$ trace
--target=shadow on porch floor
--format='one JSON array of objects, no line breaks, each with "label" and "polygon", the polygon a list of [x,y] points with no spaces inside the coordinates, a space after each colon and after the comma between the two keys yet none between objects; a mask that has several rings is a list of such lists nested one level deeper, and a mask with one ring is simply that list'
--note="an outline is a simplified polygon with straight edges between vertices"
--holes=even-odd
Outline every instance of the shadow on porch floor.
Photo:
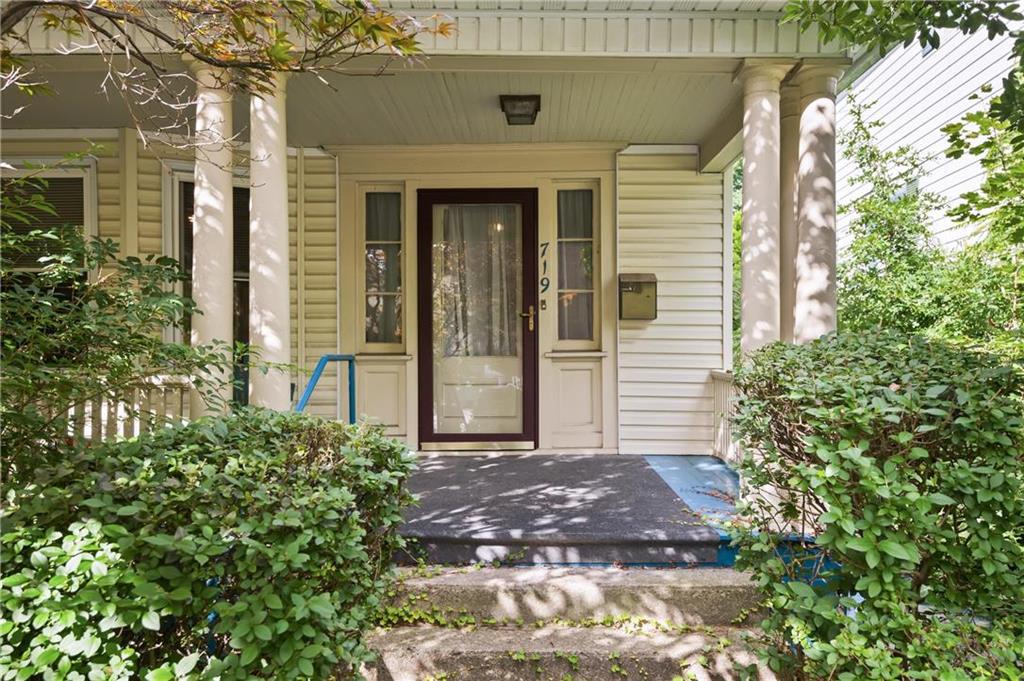
[{"label": "shadow on porch floor", "polygon": [[401,532],[414,546],[406,561],[421,559],[434,564],[461,564],[473,562],[499,562],[506,565],[554,565],[731,566],[728,538],[714,526],[731,515],[739,481],[735,473],[717,458],[701,456],[519,455],[514,454],[448,455],[421,454],[419,470],[411,477],[410,487],[420,498],[419,505],[409,510]]}]

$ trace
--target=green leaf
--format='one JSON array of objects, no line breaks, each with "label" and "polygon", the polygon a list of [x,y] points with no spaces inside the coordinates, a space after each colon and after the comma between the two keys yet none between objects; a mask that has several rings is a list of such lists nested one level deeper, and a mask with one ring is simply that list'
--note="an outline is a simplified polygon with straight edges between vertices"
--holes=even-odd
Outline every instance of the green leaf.
[{"label": "green leaf", "polygon": [[816,594],[813,588],[809,585],[803,582],[797,581],[790,581],[788,584],[790,590],[797,596],[803,598],[816,598]]},{"label": "green leaf", "polygon": [[147,681],[171,681],[175,676],[173,671],[166,666],[162,666],[149,672],[146,676]]},{"label": "green leaf", "polygon": [[200,657],[200,653],[196,652],[184,657],[175,664],[174,671],[176,676],[184,676],[191,672],[196,666]]},{"label": "green leaf", "polygon": [[256,643],[246,646],[243,650],[240,659],[242,666],[248,666],[256,659],[259,653],[259,647]]},{"label": "green leaf", "polygon": [[261,640],[268,641],[272,638],[272,634],[271,630],[268,626],[264,624],[260,624],[255,627],[253,631],[255,636]]},{"label": "green leaf", "polygon": [[298,660],[298,666],[300,671],[308,677],[312,677],[315,671],[312,663],[309,659],[303,657]]},{"label": "green leaf", "polygon": [[37,669],[47,667],[60,656],[60,652],[56,647],[51,647],[47,649],[36,658],[34,664]]},{"label": "green leaf", "polygon": [[277,595],[273,594],[269,594],[265,600],[266,605],[271,609],[278,610],[283,608],[283,604],[281,600]]},{"label": "green leaf", "polygon": [[160,615],[154,611],[150,611],[142,616],[141,623],[144,628],[159,632],[161,622]]},{"label": "green leaf", "polygon": [[920,554],[914,546],[901,544],[893,540],[888,540],[879,541],[878,548],[885,553],[898,559],[916,563],[920,561]]},{"label": "green leaf", "polygon": [[936,492],[928,495],[928,498],[933,504],[942,506],[947,505],[952,505],[956,503],[954,499],[944,494]]}]

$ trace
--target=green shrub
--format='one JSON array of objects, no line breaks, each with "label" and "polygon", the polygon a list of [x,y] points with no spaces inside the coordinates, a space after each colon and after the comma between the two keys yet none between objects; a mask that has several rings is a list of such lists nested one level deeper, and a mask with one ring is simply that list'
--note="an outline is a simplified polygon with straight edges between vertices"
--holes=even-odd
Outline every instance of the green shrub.
[{"label": "green shrub", "polygon": [[0,607],[0,678],[328,678],[369,658],[361,636],[388,586],[391,557],[402,541],[395,533],[402,507],[411,500],[403,484],[413,464],[403,445],[370,428],[326,423],[310,417],[245,409],[235,415],[209,419],[80,452],[73,460],[36,469],[34,480],[5,493],[1,558],[4,568]]},{"label": "green shrub", "polygon": [[747,454],[741,467],[750,490],[742,506],[743,530],[737,567],[753,571],[771,610],[763,626],[773,665],[801,679],[953,679],[1020,678],[1024,673],[1024,469],[1023,382],[1020,368],[1002,364],[999,358],[920,338],[882,332],[828,336],[803,346],[773,344],[753,356],[751,365],[738,374],[739,403],[736,427]]},{"label": "green shrub", "polygon": [[[176,261],[163,257],[120,257],[118,243],[84,235],[82,225],[52,225],[59,219],[42,194],[48,180],[31,176],[0,181],[0,308],[3,312],[0,352],[3,386],[0,392],[0,436],[4,447],[0,477],[16,484],[42,462],[62,461],[68,456],[69,412],[97,400],[119,401],[134,388],[154,375],[187,376],[208,402],[216,403],[220,378],[232,363],[230,348],[217,344],[206,346],[163,342],[162,334],[166,329],[182,328],[184,318],[199,312],[191,300],[175,293],[175,287],[186,277]],[[37,270],[31,274],[23,270],[28,264]]]}]

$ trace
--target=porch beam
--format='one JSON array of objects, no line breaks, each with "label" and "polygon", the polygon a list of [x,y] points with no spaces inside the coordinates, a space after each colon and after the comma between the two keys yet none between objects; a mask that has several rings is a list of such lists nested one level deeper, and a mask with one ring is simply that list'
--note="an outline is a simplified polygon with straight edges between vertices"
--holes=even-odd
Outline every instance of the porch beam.
[{"label": "porch beam", "polygon": [[[233,341],[233,272],[232,129],[231,93],[226,87],[229,77],[225,71],[192,60],[196,81],[195,158],[192,272],[192,296],[201,312],[192,318],[191,341],[193,345],[208,344],[219,341],[232,345]],[[221,381],[219,396],[223,404],[208,404],[193,390],[191,397],[191,418],[220,411],[232,397],[230,370],[210,378]]]},{"label": "porch beam", "polygon": [[699,142],[700,155],[699,172],[712,173],[724,172],[743,152],[743,136],[744,106],[742,101],[725,112],[717,126]]},{"label": "porch beam", "polygon": [[794,62],[774,60],[747,60],[737,73],[737,79],[742,82],[744,91],[743,140],[742,273],[741,349],[745,355],[780,338],[780,84],[792,67]]},{"label": "porch beam", "polygon": [[[256,352],[260,361],[288,365],[290,358],[289,265],[286,106],[285,86],[287,74],[275,74],[271,92],[251,95],[250,104],[250,208],[249,319],[250,345]],[[250,404],[281,411],[290,409],[290,376],[286,369],[271,368],[265,372],[259,370],[250,372]]]},{"label": "porch beam", "polygon": [[843,72],[843,67],[828,63],[819,64],[805,61],[793,80],[800,90],[799,137],[799,156],[797,174],[797,234],[793,339],[798,343],[805,343],[834,330],[837,322],[836,313],[836,109],[835,105],[836,85]]}]

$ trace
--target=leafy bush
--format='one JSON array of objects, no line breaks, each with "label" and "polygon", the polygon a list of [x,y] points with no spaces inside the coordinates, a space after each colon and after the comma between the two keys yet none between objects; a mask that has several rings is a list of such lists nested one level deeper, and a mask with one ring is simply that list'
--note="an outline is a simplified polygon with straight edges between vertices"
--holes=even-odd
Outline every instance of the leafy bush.
[{"label": "leafy bush", "polygon": [[1,556],[5,574],[0,586],[0,678],[320,678],[353,669],[369,655],[360,637],[388,585],[391,556],[402,542],[395,532],[402,507],[411,500],[403,485],[412,465],[404,447],[374,429],[322,422],[314,418],[252,409],[79,452],[69,460],[36,468],[31,480],[5,491]]},{"label": "leafy bush", "polygon": [[[198,313],[192,301],[175,293],[174,286],[186,276],[173,259],[161,257],[119,257],[116,242],[84,236],[81,225],[49,225],[60,219],[41,194],[47,180],[33,176],[3,179],[0,209],[0,306],[4,312],[0,363],[3,367],[3,389],[0,395],[0,435],[5,449],[0,475],[10,483],[43,462],[66,458],[71,408],[102,398],[117,400],[149,376],[163,374],[188,376],[207,399],[215,398],[218,378],[232,363],[230,350],[222,346],[192,346],[162,341],[163,330],[180,326],[188,314]],[[37,271],[25,272],[26,263]]]},{"label": "leafy bush", "polygon": [[952,679],[1019,678],[1024,674],[1024,469],[1024,381],[1021,370],[995,357],[920,338],[880,332],[828,336],[803,346],[775,344],[762,349],[738,375],[739,402],[736,426],[747,453],[742,465],[745,481],[754,491],[741,506],[744,524],[737,567],[753,571],[771,609],[763,625],[773,665],[801,679]]}]

